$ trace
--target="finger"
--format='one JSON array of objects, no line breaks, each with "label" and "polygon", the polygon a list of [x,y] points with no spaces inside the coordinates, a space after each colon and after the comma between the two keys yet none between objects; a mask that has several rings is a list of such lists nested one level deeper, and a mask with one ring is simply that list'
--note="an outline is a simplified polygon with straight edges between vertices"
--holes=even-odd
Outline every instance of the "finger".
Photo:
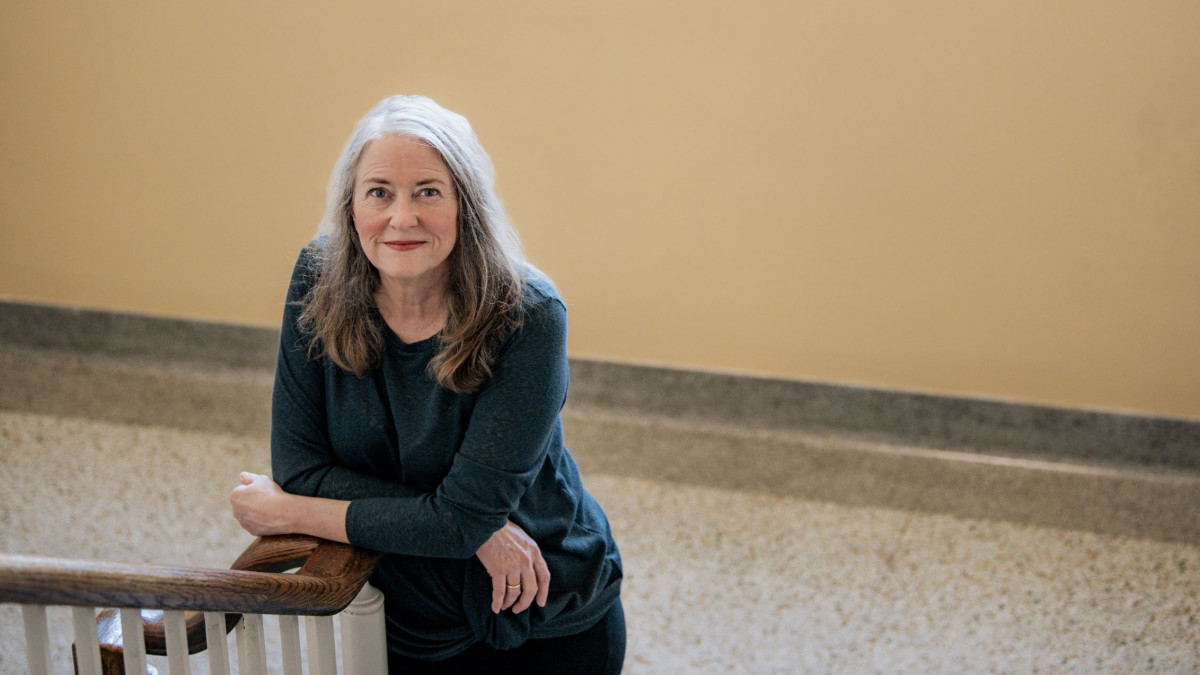
[{"label": "finger", "polygon": [[502,609],[509,609],[517,602],[521,595],[522,591],[522,584],[519,578],[516,581],[505,581],[505,594]]},{"label": "finger", "polygon": [[539,556],[534,564],[534,568],[537,580],[537,593],[536,602],[539,607],[545,607],[548,600],[550,581],[551,576],[547,565],[544,560]]},{"label": "finger", "polygon": [[491,608],[494,613],[498,613],[503,609],[506,591],[506,578],[502,575],[492,576],[492,584],[493,584]]},{"label": "finger", "polygon": [[534,600],[538,590],[537,582],[532,569],[527,569],[522,571],[522,587],[519,601],[515,603],[512,609],[514,613],[520,613],[528,609]]},{"label": "finger", "polygon": [[247,490],[247,486],[243,485],[238,485],[232,489],[229,495],[229,499],[232,507],[236,512],[240,507],[240,503],[244,496],[245,491]]},{"label": "finger", "polygon": [[247,485],[253,482],[255,475],[248,472],[241,472],[239,475],[240,480],[243,485]]}]

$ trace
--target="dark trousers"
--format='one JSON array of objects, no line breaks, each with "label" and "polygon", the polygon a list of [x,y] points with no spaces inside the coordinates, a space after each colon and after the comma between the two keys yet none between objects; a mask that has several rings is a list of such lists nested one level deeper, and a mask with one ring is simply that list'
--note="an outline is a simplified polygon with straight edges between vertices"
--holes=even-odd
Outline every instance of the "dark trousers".
[{"label": "dark trousers", "polygon": [[442,675],[467,674],[504,675],[510,673],[524,675],[617,675],[621,672],[625,651],[626,632],[623,609],[619,598],[602,620],[595,626],[579,634],[555,638],[531,639],[511,650],[497,650],[483,643],[477,643],[462,653],[441,661],[417,661],[389,652],[389,675],[408,675],[434,673]]}]

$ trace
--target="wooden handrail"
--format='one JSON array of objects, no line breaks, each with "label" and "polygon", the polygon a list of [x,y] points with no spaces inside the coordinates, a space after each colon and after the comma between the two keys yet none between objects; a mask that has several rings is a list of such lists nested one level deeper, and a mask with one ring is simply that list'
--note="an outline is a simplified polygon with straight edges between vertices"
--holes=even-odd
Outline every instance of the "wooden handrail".
[{"label": "wooden handrail", "polygon": [[[331,615],[345,608],[370,576],[379,555],[346,545],[299,535],[260,537],[241,555],[230,570],[159,566],[129,563],[114,563],[0,553],[0,602],[49,605],[133,607],[238,613]],[[303,560],[299,570],[291,574],[279,573]]]},{"label": "wooden handrail", "polygon": [[[189,653],[204,649],[203,612],[324,615],[339,613],[354,599],[373,571],[380,554],[304,535],[278,535],[258,538],[248,546],[228,570],[114,563],[0,553],[0,602],[25,604],[141,608],[153,610],[190,610],[187,615]],[[161,653],[165,641],[160,612],[143,613],[148,653]],[[118,644],[119,623],[108,609],[99,618],[100,637]],[[227,627],[232,628],[237,617],[227,619]],[[282,572],[300,566],[295,573]]]}]

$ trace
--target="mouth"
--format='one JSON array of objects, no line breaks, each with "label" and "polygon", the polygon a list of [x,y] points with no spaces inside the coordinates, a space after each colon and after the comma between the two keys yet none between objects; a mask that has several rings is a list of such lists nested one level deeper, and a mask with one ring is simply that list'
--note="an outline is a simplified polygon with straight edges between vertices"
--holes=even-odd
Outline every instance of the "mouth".
[{"label": "mouth", "polygon": [[389,249],[399,251],[407,251],[415,249],[424,244],[426,242],[415,240],[406,240],[402,241],[393,241],[383,242]]}]

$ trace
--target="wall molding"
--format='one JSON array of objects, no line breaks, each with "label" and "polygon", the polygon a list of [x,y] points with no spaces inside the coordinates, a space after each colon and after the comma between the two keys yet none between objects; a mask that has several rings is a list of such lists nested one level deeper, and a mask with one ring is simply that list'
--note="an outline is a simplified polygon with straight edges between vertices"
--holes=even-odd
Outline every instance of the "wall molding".
[{"label": "wall molding", "polygon": [[[570,405],[595,407],[630,416],[662,416],[674,419],[773,431],[846,435],[865,440],[919,447],[1200,472],[1200,420],[1194,420],[919,393],[573,358]],[[67,352],[74,354],[194,365],[272,370],[279,332],[272,329],[42,305],[0,300],[0,347]]]}]

